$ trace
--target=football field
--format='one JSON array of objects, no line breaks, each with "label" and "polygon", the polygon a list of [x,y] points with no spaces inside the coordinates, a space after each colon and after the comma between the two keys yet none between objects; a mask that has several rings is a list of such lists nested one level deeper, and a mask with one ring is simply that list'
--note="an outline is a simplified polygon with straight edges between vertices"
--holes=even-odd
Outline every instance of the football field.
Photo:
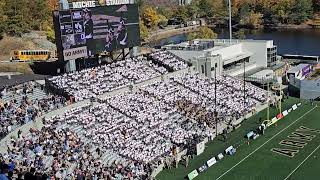
[{"label": "football field", "polygon": [[[312,105],[308,102],[303,102],[300,107],[278,122],[277,126],[273,125],[267,129],[264,135],[255,140],[251,140],[249,145],[244,137],[247,132],[254,129],[259,125],[258,121],[259,117],[266,117],[266,111],[261,112],[255,116],[242,123],[242,127],[228,135],[227,143],[218,138],[209,144],[204,153],[191,161],[187,169],[181,163],[177,169],[165,170],[158,175],[156,179],[184,179],[188,173],[195,169],[199,168],[203,164],[210,158],[215,156],[231,145],[238,148],[235,156],[227,156],[209,168],[204,172],[199,174],[195,179],[204,180],[212,180],[216,179],[223,180],[283,180],[320,179],[320,106]],[[288,109],[294,104],[301,101],[297,99],[291,98],[283,103],[283,110]],[[274,108],[271,111],[272,117],[279,111]]]}]

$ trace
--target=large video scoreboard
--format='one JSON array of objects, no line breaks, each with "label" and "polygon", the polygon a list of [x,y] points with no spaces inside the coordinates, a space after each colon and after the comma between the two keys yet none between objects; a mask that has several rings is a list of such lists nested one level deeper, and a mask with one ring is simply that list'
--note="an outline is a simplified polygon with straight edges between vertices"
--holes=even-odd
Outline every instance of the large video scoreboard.
[{"label": "large video scoreboard", "polygon": [[104,6],[80,9],[73,9],[53,12],[56,37],[57,48],[60,53],[59,58],[65,60],[77,59],[78,58],[93,56],[99,53],[107,51],[108,52],[124,48],[132,47],[140,45],[140,40],[139,17],[137,5],[134,4],[124,5]]}]

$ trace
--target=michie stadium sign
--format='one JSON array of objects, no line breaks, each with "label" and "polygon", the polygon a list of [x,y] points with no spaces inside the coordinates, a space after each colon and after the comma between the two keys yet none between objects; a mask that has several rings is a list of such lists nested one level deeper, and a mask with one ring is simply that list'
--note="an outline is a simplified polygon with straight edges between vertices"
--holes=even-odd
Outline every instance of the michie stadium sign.
[{"label": "michie stadium sign", "polygon": [[134,2],[134,0],[106,0],[106,4],[107,6],[111,5],[115,5],[128,4],[133,4]]},{"label": "michie stadium sign", "polygon": [[73,0],[69,0],[69,5],[71,9],[77,9],[86,8],[102,6],[120,5],[129,4],[134,4],[134,0],[101,0],[85,1]]}]

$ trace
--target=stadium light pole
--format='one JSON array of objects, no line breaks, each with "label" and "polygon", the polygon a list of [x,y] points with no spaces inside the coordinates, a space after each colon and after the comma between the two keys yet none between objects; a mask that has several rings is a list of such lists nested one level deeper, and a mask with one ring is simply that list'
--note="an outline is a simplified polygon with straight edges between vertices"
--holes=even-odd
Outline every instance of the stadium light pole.
[{"label": "stadium light pole", "polygon": [[231,0],[228,0],[229,12],[229,39],[231,45],[232,39],[232,17],[231,4]]},{"label": "stadium light pole", "polygon": [[270,119],[270,98],[271,100],[270,95],[270,86],[268,81],[267,88],[268,96],[267,94],[268,98],[268,100],[267,98],[268,102],[267,117],[268,122]]},{"label": "stadium light pole", "polygon": [[215,100],[214,98],[215,108],[214,113],[216,125],[215,130],[216,128],[216,138],[218,135],[218,129],[217,114],[217,91],[216,78],[216,74],[217,64],[216,62],[214,67],[215,73],[214,77],[215,91]]},{"label": "stadium light pole", "polygon": [[245,79],[246,81],[245,74],[246,76],[245,71],[246,57],[244,60],[244,67],[243,71],[244,69],[243,76],[244,80],[243,78],[244,83],[243,81],[244,87],[244,105],[243,103],[244,107],[244,121],[246,119],[245,116],[246,101],[246,91],[245,93],[246,88],[245,83],[246,83]]}]

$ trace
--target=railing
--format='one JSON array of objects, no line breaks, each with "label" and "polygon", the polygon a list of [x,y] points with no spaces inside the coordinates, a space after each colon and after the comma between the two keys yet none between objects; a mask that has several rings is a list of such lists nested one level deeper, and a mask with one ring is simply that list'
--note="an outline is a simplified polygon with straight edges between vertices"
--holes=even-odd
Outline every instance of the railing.
[{"label": "railing", "polygon": [[212,48],[215,46],[215,42],[211,40],[212,41],[201,41],[203,40],[199,41],[199,44],[190,44],[189,46],[189,44],[185,46],[181,45],[177,44],[179,45],[169,45],[165,46],[166,49],[171,50],[179,50],[196,51],[201,51]]},{"label": "railing", "polygon": [[245,79],[246,81],[255,82],[262,84],[272,83],[277,81],[277,79],[275,78],[264,78],[250,77],[245,77]]}]

